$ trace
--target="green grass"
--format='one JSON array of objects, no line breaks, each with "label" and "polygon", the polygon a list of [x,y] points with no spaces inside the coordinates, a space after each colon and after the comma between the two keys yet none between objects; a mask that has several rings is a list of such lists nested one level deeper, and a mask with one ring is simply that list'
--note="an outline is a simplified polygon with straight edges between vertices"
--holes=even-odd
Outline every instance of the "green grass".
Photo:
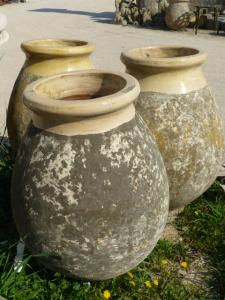
[{"label": "green grass", "polygon": [[221,295],[221,299],[225,299],[225,194],[222,192],[218,182],[216,182],[204,195],[190,205],[186,207],[184,211],[177,220],[177,226],[182,232],[184,239],[184,243],[189,245],[190,249],[200,252],[208,258],[210,264],[214,270],[211,283],[219,293]]},{"label": "green grass", "polygon": [[[20,273],[16,273],[13,268],[13,263],[16,250],[16,243],[19,238],[12,218],[10,206],[10,182],[13,164],[12,156],[9,149],[1,146],[0,151],[0,274],[0,295],[8,299],[25,300],[38,299],[43,300],[87,300],[104,299],[103,294],[105,290],[109,290],[111,294],[111,299],[122,300],[159,300],[225,300],[225,205],[224,194],[217,183],[201,197],[186,207],[177,219],[175,226],[179,229],[181,239],[175,243],[165,240],[159,241],[151,255],[132,272],[112,280],[91,283],[65,279],[62,275],[45,270],[43,266],[38,265],[34,258],[27,253],[23,263],[24,267]],[[197,266],[194,266],[200,257],[206,259],[206,268],[210,271],[200,284],[189,280],[189,276]],[[188,263],[187,269],[181,266],[182,260]],[[145,283],[150,281],[151,287],[147,287]]]}]

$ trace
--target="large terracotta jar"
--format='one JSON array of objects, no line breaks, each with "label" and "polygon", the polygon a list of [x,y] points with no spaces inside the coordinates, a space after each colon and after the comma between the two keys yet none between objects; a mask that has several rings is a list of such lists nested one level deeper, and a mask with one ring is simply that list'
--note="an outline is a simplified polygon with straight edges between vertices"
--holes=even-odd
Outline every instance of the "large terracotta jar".
[{"label": "large terracotta jar", "polygon": [[167,217],[169,202],[168,180],[161,155],[148,129],[139,114],[135,114],[133,102],[139,94],[139,84],[134,78],[127,74],[91,70],[58,75],[43,79],[29,85],[25,91],[25,104],[33,112],[32,121],[25,135],[17,156],[12,183],[12,205],[14,217],[19,233],[32,254],[46,252],[50,253],[49,257],[42,261],[47,267],[61,272],[67,275],[89,280],[100,280],[115,277],[135,267],[148,255],[156,244],[163,230]]},{"label": "large terracotta jar", "polygon": [[207,57],[206,53],[193,48],[178,46],[163,46],[161,47],[151,47],[134,49],[122,54],[121,58],[126,66],[127,72],[138,78],[141,88],[141,93],[137,105],[137,109],[140,113],[154,135],[164,159],[170,184],[170,208],[175,209],[183,206],[200,196],[214,181],[217,177],[219,164],[221,166],[224,146],[224,138],[221,121],[219,117],[216,104],[210,89],[202,72],[202,65],[205,61]]},{"label": "large terracotta jar", "polygon": [[193,17],[193,13],[190,12],[190,1],[188,0],[170,0],[169,5],[166,10],[165,21],[167,26],[171,29],[176,30],[183,29],[189,26],[190,23]]},{"label": "large terracotta jar", "polygon": [[26,60],[18,77],[15,83],[9,103],[7,115],[7,128],[10,141],[15,152],[16,152],[27,127],[30,121],[30,113],[23,103],[23,93],[26,86],[33,81],[43,77],[65,72],[69,72],[84,69],[90,69],[94,68],[90,58],[91,53],[94,51],[95,47],[93,44],[85,41],[53,39],[46,39],[42,40],[34,40],[23,42],[21,46],[26,55]]},{"label": "large terracotta jar", "polygon": [[9,36],[8,32],[6,30],[7,23],[7,19],[5,15],[0,13],[0,59],[1,59],[5,52],[5,49],[8,42]]}]

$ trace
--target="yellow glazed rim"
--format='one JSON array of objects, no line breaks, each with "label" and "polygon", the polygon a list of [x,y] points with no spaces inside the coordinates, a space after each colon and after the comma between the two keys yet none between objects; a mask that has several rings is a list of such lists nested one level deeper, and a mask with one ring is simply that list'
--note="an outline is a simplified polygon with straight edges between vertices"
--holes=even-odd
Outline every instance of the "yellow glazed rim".
[{"label": "yellow glazed rim", "polygon": [[144,66],[163,68],[175,68],[190,67],[196,65],[201,65],[207,58],[206,52],[200,50],[195,48],[182,46],[178,45],[163,45],[159,46],[152,46],[140,48],[136,48],[128,50],[129,51],[122,52],[121,56],[121,60],[124,64],[129,66],[130,64]]},{"label": "yellow glazed rim", "polygon": [[[116,72],[110,72],[102,70],[96,70],[87,70],[65,73],[43,78],[32,83],[27,86],[24,92],[24,104],[30,109],[35,112],[49,113],[52,114],[70,116],[94,116],[112,112],[120,109],[130,104],[139,96],[140,88],[138,81],[129,74]],[[93,83],[93,90],[97,86],[112,85],[114,92],[101,96],[84,100],[78,98],[67,101],[58,96],[60,94],[63,96],[80,95],[79,90],[83,88],[84,92],[86,88],[91,91],[92,87],[90,84],[90,79]],[[118,89],[118,82],[122,83]],[[58,87],[59,92],[57,94],[56,87]],[[114,77],[114,82],[111,81]]]},{"label": "yellow glazed rim", "polygon": [[74,56],[81,55],[90,54],[95,50],[95,46],[93,43],[86,41],[79,40],[61,39],[52,39],[48,38],[50,39],[39,39],[26,41],[21,44],[21,47],[23,51],[27,54],[36,54],[54,56],[62,56],[64,57],[69,56]]}]

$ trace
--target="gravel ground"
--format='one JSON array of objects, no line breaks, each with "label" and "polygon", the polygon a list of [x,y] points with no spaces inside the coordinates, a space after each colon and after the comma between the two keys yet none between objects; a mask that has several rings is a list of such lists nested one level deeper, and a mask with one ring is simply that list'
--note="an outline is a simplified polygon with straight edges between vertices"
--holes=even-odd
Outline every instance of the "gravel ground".
[{"label": "gravel ground", "polygon": [[200,31],[196,37],[191,29],[186,32],[178,32],[129,27],[124,27],[113,24],[114,10],[114,0],[30,0],[29,3],[10,4],[0,7],[0,11],[4,13],[8,18],[8,30],[10,38],[6,54],[0,62],[0,129],[2,134],[5,123],[5,116],[8,102],[14,82],[21,67],[24,61],[24,55],[20,49],[20,43],[25,40],[38,38],[51,37],[56,37],[76,39],[86,39],[95,42],[97,46],[93,59],[97,67],[115,70],[125,70],[120,60],[120,54],[122,50],[142,46],[162,44],[179,44],[189,46],[197,47],[208,52],[208,60],[204,67],[205,74],[213,90],[220,108],[220,111],[225,121],[225,101],[224,97],[225,91],[225,35],[216,36],[213,32]]}]

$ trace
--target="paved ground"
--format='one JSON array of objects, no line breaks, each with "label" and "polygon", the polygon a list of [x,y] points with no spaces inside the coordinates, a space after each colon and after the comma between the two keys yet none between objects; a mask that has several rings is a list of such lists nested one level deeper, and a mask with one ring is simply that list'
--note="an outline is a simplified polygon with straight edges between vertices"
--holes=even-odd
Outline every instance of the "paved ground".
[{"label": "paved ground", "polygon": [[8,30],[10,37],[7,52],[0,63],[0,127],[1,133],[5,123],[5,114],[9,98],[13,84],[24,61],[24,56],[20,49],[20,43],[24,40],[47,37],[57,37],[81,39],[86,39],[95,42],[98,46],[93,58],[97,67],[115,70],[123,70],[123,66],[119,58],[122,50],[134,47],[156,44],[178,44],[196,47],[203,49],[208,52],[209,58],[204,67],[205,74],[216,96],[224,121],[225,119],[225,35],[217,36],[207,33],[199,33],[196,37],[192,31],[186,32],[175,32],[135,28],[131,27],[124,27],[113,24],[114,8],[114,0],[30,0],[30,3],[12,4],[0,7],[0,11],[6,14],[8,18]]}]

